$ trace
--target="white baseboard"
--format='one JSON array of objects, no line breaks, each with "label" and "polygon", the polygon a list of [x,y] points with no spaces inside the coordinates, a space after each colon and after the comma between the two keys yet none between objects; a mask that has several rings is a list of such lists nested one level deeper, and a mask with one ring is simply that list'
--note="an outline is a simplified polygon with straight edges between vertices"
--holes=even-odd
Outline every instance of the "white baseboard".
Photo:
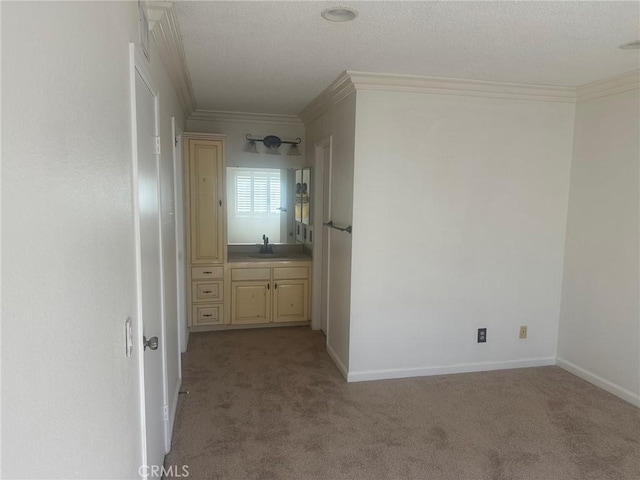
[{"label": "white baseboard", "polygon": [[618,385],[595,374],[573,363],[559,357],[558,356],[556,363],[558,366],[596,386],[640,408],[640,395],[634,393]]},{"label": "white baseboard", "polygon": [[429,376],[450,374],[521,368],[546,366],[555,365],[555,357],[546,357],[500,362],[478,362],[461,364],[446,366],[424,367],[419,367],[403,369],[387,369],[349,372],[347,375],[347,382],[355,382],[386,379],[392,379],[425,376]]},{"label": "white baseboard", "polygon": [[166,439],[165,446],[166,453],[170,453],[169,452],[171,448],[172,437],[174,429],[178,403],[179,394],[181,387],[182,381],[179,377],[174,393],[172,407],[169,414],[169,421],[167,425]]},{"label": "white baseboard", "polygon": [[345,379],[348,381],[348,371],[341,359],[339,357],[327,342],[326,346],[327,352],[334,362]]}]

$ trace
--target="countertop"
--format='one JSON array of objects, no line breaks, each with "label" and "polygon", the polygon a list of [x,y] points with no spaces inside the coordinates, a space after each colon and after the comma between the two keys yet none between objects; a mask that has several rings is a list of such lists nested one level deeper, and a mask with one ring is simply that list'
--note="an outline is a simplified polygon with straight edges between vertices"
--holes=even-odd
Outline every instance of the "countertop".
[{"label": "countertop", "polygon": [[251,262],[251,263],[260,262],[289,262],[311,261],[312,259],[311,255],[304,253],[261,254],[233,253],[228,253],[228,263]]}]

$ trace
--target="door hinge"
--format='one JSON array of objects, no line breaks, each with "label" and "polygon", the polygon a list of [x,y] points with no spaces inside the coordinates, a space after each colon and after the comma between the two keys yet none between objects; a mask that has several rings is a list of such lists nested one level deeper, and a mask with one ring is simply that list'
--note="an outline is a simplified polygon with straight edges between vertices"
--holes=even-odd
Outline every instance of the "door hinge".
[{"label": "door hinge", "polygon": [[160,155],[161,153],[161,141],[159,136],[157,137],[155,137],[155,150],[156,150],[155,154]]},{"label": "door hinge", "polygon": [[163,408],[163,413],[164,421],[169,421],[169,410],[168,405],[164,405]]},{"label": "door hinge", "polygon": [[176,148],[178,145],[178,137],[175,137],[174,139],[175,145]]}]

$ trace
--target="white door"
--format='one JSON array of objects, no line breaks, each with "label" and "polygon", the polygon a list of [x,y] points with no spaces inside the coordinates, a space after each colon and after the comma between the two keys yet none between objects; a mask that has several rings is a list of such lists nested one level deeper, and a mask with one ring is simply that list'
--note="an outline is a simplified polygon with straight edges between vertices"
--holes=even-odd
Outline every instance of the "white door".
[{"label": "white door", "polygon": [[[322,269],[321,314],[321,329],[328,337],[329,293],[329,287],[330,245],[331,229],[327,228],[322,228]],[[322,147],[323,179],[323,204],[322,208],[323,216],[323,224],[331,220],[331,144],[326,144]]]},{"label": "white door", "polygon": [[[143,411],[144,427],[143,433],[145,466],[163,465],[165,451],[166,419],[165,408],[166,402],[164,356],[164,325],[163,318],[161,225],[159,201],[159,157],[157,153],[156,140],[158,133],[158,106],[157,97],[147,75],[143,79],[139,61],[135,61],[135,113],[137,165],[133,166],[136,193],[134,197],[139,235],[138,244],[138,290],[139,313],[141,317],[142,333],[147,346],[141,345],[144,385],[143,393],[144,399]],[[151,468],[144,468],[140,470],[143,475],[149,472]]]}]

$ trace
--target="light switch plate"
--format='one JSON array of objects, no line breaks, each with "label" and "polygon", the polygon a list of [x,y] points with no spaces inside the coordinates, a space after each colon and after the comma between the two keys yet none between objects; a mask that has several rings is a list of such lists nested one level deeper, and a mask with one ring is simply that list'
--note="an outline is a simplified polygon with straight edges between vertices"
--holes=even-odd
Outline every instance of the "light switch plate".
[{"label": "light switch plate", "polygon": [[132,353],[133,347],[133,343],[132,324],[131,317],[128,317],[125,322],[125,349],[126,357],[130,357]]}]

